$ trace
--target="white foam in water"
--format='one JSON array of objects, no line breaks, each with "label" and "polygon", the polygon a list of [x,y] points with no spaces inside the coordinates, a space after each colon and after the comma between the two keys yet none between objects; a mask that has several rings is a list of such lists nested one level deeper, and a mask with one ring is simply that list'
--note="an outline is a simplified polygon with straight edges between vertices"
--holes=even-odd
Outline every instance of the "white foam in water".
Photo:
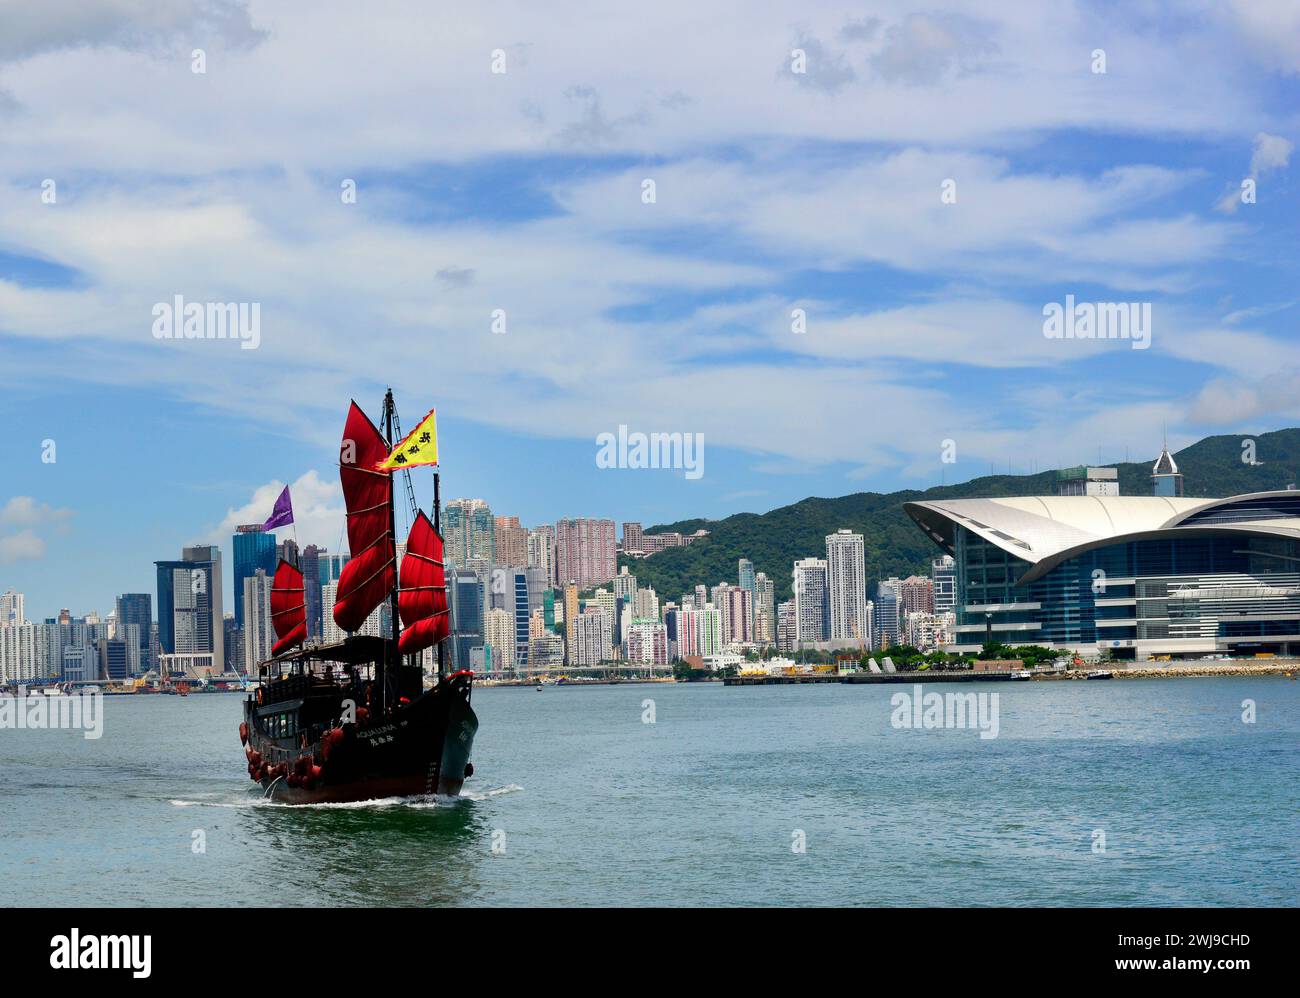
[{"label": "white foam in water", "polygon": [[170,804],[177,807],[206,806],[232,808],[267,807],[306,809],[376,809],[398,807],[407,807],[415,809],[450,807],[464,801],[480,801],[524,789],[516,784],[509,784],[501,787],[480,791],[463,791],[459,796],[427,795],[383,798],[351,802],[330,802],[293,805],[285,804],[262,797],[248,797],[232,801],[168,799]]}]

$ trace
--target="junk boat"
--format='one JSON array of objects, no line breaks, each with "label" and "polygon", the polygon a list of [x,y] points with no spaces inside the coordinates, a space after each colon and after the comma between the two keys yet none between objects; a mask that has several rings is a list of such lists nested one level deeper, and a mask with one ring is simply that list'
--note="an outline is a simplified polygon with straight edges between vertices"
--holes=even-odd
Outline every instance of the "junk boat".
[{"label": "junk boat", "polygon": [[[416,507],[409,477],[411,464],[437,464],[432,411],[409,436],[394,444],[399,430],[391,390],[384,396],[383,435],[353,400],[346,420],[340,455],[340,475],[347,512],[347,530],[352,556],[340,574],[333,621],[349,636],[341,642],[307,646],[305,590],[302,571],[284,559],[279,562],[270,593],[272,625],[278,638],[269,660],[259,666],[260,686],[246,698],[240,731],[250,775],[270,799],[287,804],[343,802],[411,795],[457,795],[473,770],[470,757],[479,722],[471,706],[473,672],[447,672],[444,640],[451,634],[441,536],[437,524],[440,502],[438,472],[434,476],[434,522]],[[399,572],[395,540],[394,477],[399,470],[406,475],[413,520]],[[387,602],[391,631],[383,636],[356,634],[374,610]],[[438,678],[432,689],[424,690],[423,652],[436,647]],[[434,461],[419,458],[422,449],[433,454]]]}]

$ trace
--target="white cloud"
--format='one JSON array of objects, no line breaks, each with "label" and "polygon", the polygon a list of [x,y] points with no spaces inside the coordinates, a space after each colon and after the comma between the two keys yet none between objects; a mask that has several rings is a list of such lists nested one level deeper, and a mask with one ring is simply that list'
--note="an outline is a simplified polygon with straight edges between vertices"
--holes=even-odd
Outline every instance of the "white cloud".
[{"label": "white cloud", "polygon": [[45,543],[31,529],[8,535],[0,535],[0,564],[7,564],[23,561],[41,560],[45,554]]},{"label": "white cloud", "polygon": [[[1290,141],[1280,136],[1260,132],[1255,136],[1250,164],[1248,178],[1258,180],[1264,175],[1287,166],[1294,147]],[[1234,213],[1241,203],[1241,186],[1235,183],[1231,188],[1216,204],[1218,210],[1225,213]]]},{"label": "white cloud", "polygon": [[[1194,174],[1148,165],[1120,166],[1095,177],[1016,170],[1006,158],[967,153],[941,153],[911,148],[820,163],[796,149],[752,163],[695,159],[567,184],[553,193],[582,231],[626,238],[647,233],[704,231],[724,238],[744,252],[769,254],[796,266],[836,269],[875,262],[916,272],[952,275],[954,271],[994,279],[1085,280],[1127,288],[1167,286],[1171,271],[1217,258],[1242,231],[1238,225],[1181,214],[1172,218],[1152,215],[1159,200],[1198,180]],[[637,195],[644,176],[655,180],[657,202],[646,206]],[[941,184],[955,181],[956,204],[941,201]]]},{"label": "white cloud", "polygon": [[[944,144],[985,147],[1054,129],[1219,133],[1262,123],[1250,77],[1241,80],[1233,38],[1266,32],[1256,20],[1206,18],[1193,30],[1171,31],[1157,19],[1108,25],[1102,39],[1086,6],[1004,6],[993,13],[982,0],[950,0],[921,15],[900,0],[872,5],[881,28],[827,52],[837,74],[832,87],[791,86],[788,54],[799,38],[844,39],[844,6],[818,2],[784,10],[729,0],[709,5],[667,0],[649,17],[629,17],[624,9],[508,2],[433,12],[420,0],[393,2],[359,12],[349,5],[287,0],[230,3],[100,1],[85,16],[72,0],[19,4],[9,44],[10,58],[45,52],[8,66],[4,83],[16,103],[21,129],[6,129],[6,173],[27,174],[56,165],[193,175],[230,170],[350,171],[570,148],[667,155],[709,144],[749,143],[754,138]],[[188,71],[191,39],[210,39],[228,49],[210,57],[204,76]],[[1105,41],[1112,76],[1089,73],[1090,50]],[[508,53],[507,73],[490,72],[493,49]]]},{"label": "white cloud", "polygon": [[[1023,165],[1017,154],[1066,130],[1255,141],[1259,168],[1289,157],[1231,44],[1239,29],[1218,24],[1176,32],[1120,20],[1105,31],[1111,76],[1088,73],[1092,15],[1068,3],[1037,11],[960,1],[919,17],[898,2],[877,5],[871,22],[847,22],[842,6],[814,4],[791,17],[732,0],[716,5],[665,3],[644,19],[611,9],[584,8],[582,26],[532,3],[458,9],[434,20],[424,4],[391,3],[363,13],[296,2],[159,6],[154,11],[120,0],[79,21],[62,2],[32,15],[12,37],[3,82],[17,103],[6,112],[0,219],[6,249],[61,263],[80,275],[69,289],[0,284],[0,329],[28,347],[0,378],[79,378],[138,386],[252,421],[266,422],[268,399],[281,399],[275,430],[332,449],[340,401],[358,384],[385,383],[425,397],[435,377],[441,410],[521,432],[588,438],[611,422],[650,423],[676,405],[718,444],[751,450],[762,468],[845,460],[865,472],[931,453],[955,427],[986,426],[963,440],[963,454],[1026,445],[997,427],[978,402],[928,381],[934,362],[955,361],[971,369],[1054,368],[1111,346],[1045,340],[1039,311],[1007,289],[1039,288],[1055,299],[1087,283],[1175,295],[1240,246],[1245,227],[1168,206],[1194,193],[1198,173],[1136,162],[1093,173]],[[496,154],[563,155],[600,154],[534,191],[540,218],[521,222],[489,212],[447,223],[401,219],[459,194],[421,175],[431,165],[492,163]],[[149,334],[151,305],[175,296],[262,304],[262,347],[252,352],[213,342],[156,342]],[[1159,348],[1223,373],[1261,364],[1279,347],[1272,338],[1216,339],[1198,323],[1161,326]],[[875,268],[927,279],[881,303],[797,286],[803,270],[820,279]],[[798,38],[818,39],[832,74],[815,87],[792,86],[781,70]],[[862,400],[925,414],[887,446],[858,426]],[[1047,401],[1030,414],[1038,432],[1065,443],[1119,424],[1072,418]],[[203,77],[189,72],[187,39],[207,17],[233,28]],[[321,492],[318,523],[299,523],[299,542],[338,546],[342,504]],[[214,529],[224,542],[235,523],[263,521],[279,488],[271,483]],[[794,300],[810,307],[811,332],[796,339],[787,324]],[[60,180],[59,204],[41,205],[36,186],[47,175]],[[330,475],[294,482],[295,494],[336,490]],[[494,308],[507,310],[509,333],[494,338],[487,323]],[[359,203],[340,204],[338,182],[358,179]],[[505,76],[489,73],[492,49],[509,53]],[[657,204],[640,202],[641,179],[657,181]],[[957,180],[958,203],[941,203],[940,183]],[[817,400],[795,421],[786,409],[794,398]],[[680,299],[668,318],[631,318]],[[648,163],[607,172],[643,153]],[[1263,37],[1256,17],[1239,30]]]},{"label": "white cloud", "polygon": [[1207,12],[1221,23],[1226,36],[1240,39],[1263,65],[1291,74],[1300,73],[1300,6],[1289,0],[1231,0],[1230,4],[1211,3],[1207,5]]},{"label": "white cloud", "polygon": [[55,0],[11,0],[5,4],[5,30],[0,36],[0,62],[22,60],[47,52],[84,47],[110,47],[160,55],[182,40],[206,45],[217,43],[236,46],[253,44],[263,36],[250,23],[246,3],[234,0]]},{"label": "white cloud", "polygon": [[0,564],[43,559],[46,551],[45,542],[33,528],[50,526],[57,532],[66,532],[67,521],[74,515],[72,509],[51,507],[49,504],[38,502],[31,496],[13,496],[0,507],[0,528],[16,529],[13,533],[0,532]]},{"label": "white cloud", "polygon": [[66,508],[56,508],[44,503],[39,503],[31,496],[13,496],[0,509],[0,526],[32,527],[63,522],[73,515],[73,511]]},{"label": "white cloud", "polygon": [[1290,141],[1282,137],[1261,132],[1256,135],[1250,165],[1251,176],[1258,177],[1266,173],[1286,166],[1294,146]]},{"label": "white cloud", "polygon": [[[296,538],[300,548],[312,544],[334,551],[346,550],[346,511],[343,504],[341,488],[336,479],[326,480],[314,469],[301,474],[289,487],[294,514],[294,524],[278,528],[274,531],[278,539]],[[262,523],[270,516],[276,500],[286,485],[278,479],[255,488],[249,501],[238,509],[230,508],[219,525],[209,532],[207,539],[210,543],[227,543],[238,525]]]}]

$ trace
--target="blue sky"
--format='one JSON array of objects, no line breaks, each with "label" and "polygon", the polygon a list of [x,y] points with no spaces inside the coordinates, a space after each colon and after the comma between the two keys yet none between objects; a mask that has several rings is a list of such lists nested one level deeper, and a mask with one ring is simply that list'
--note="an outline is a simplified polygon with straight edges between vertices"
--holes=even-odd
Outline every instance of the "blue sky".
[{"label": "blue sky", "polygon": [[[407,422],[438,406],[447,496],[479,496],[530,525],[576,514],[655,522],[769,509],[808,496],[926,486],[1000,470],[1155,456],[1164,424],[1175,447],[1212,433],[1254,433],[1300,423],[1296,340],[1300,14],[1293,3],[739,4],[573,7],[567,17],[526,4],[467,5],[433,20],[422,3],[386,3],[366,12],[302,3],[95,0],[79,8],[24,2],[7,9],[0,59],[0,585],[27,592],[29,616],[109,610],[119,591],[153,591],[153,563],[196,541],[228,541],[233,524],[265,518],[282,482],[294,484],[299,540],[338,548],[343,525],[333,462],[349,397],[375,412],[389,382]],[[151,308],[174,297],[261,304],[261,345],[153,339]],[[1152,304],[1152,345],[1049,340],[1042,333],[1044,304],[1075,300]],[[596,467],[596,436],[618,429],[704,434],[705,474]],[[793,308],[806,311],[808,332],[791,332]],[[1235,196],[1246,178],[1256,183],[1255,204]],[[506,333],[490,332],[493,310],[506,310]],[[957,463],[940,463],[944,440],[956,442]],[[57,442],[56,463],[40,461],[46,439]],[[1106,51],[1106,73],[1092,72],[1093,50]],[[345,179],[357,183],[355,204],[339,197]],[[429,503],[428,472],[416,475],[421,502]]]}]

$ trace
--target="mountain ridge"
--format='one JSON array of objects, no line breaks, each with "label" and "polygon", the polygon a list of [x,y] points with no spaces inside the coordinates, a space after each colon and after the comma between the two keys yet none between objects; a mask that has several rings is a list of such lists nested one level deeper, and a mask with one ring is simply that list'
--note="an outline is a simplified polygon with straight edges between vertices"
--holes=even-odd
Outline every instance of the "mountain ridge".
[{"label": "mountain ridge", "polygon": [[[790,598],[792,565],[797,558],[825,556],[825,536],[845,527],[863,535],[869,585],[882,578],[929,573],[929,560],[940,553],[903,512],[903,503],[918,500],[1055,494],[1058,468],[1029,475],[986,475],[961,483],[885,493],[861,492],[835,498],[811,497],[762,513],[739,513],[713,521],[695,518],[645,528],[646,533],[708,529],[710,535],[686,547],[669,549],[642,560],[620,555],[618,561],[637,576],[639,584],[653,587],[661,601],[675,600],[698,584],[736,583],[738,558],[748,558],[775,582],[777,602]],[[1226,434],[1207,437],[1174,453],[1188,497],[1217,497],[1285,488],[1297,480],[1296,468],[1300,467],[1300,428],[1286,428],[1260,434]],[[1151,495],[1150,473],[1158,454],[1147,461],[1104,464],[1117,469],[1121,496]],[[1255,464],[1247,463],[1245,441],[1253,441]]]}]

